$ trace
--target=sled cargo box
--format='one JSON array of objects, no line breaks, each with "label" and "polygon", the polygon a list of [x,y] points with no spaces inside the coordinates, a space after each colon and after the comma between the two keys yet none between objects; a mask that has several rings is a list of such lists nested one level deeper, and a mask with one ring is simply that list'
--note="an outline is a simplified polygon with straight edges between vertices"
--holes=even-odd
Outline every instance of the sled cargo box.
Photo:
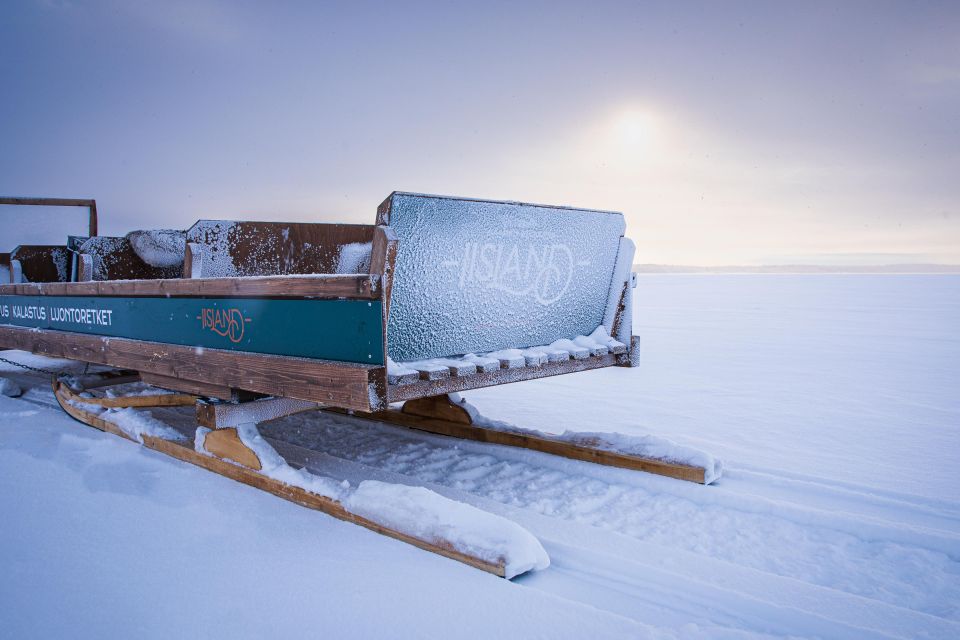
[{"label": "sled cargo box", "polygon": [[95,204],[91,211],[91,238],[74,238],[63,246],[0,246],[0,252],[9,252],[3,273],[12,283],[0,285],[0,346],[136,371],[150,384],[206,397],[236,399],[238,392],[293,398],[351,410],[376,411],[393,402],[615,365],[630,365],[635,351],[631,336],[632,244],[625,236],[621,213],[395,192],[379,206],[375,225],[219,221],[201,220],[185,231],[141,231],[119,239],[95,235]]}]

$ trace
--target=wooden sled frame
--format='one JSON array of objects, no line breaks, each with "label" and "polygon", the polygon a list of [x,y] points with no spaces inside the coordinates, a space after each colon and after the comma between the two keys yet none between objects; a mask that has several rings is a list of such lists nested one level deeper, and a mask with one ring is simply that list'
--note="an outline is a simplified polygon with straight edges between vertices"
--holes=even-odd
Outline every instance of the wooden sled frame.
[{"label": "wooden sled frame", "polygon": [[[306,356],[270,347],[240,349],[208,331],[185,337],[179,344],[134,329],[127,335],[101,335],[61,330],[49,322],[17,327],[6,317],[0,317],[0,346],[55,357],[67,358],[139,371],[146,382],[177,391],[232,401],[244,393],[289,397],[355,411],[372,412],[384,410],[390,403],[611,366],[632,366],[637,346],[630,340],[618,350],[594,350],[584,357],[569,356],[560,361],[521,360],[480,366],[464,365],[422,367],[412,374],[391,375],[385,367],[393,281],[398,249],[397,235],[388,224],[370,225],[315,225],[318,233],[340,238],[345,227],[369,229],[372,247],[368,272],[359,274],[283,275],[251,277],[192,278],[198,257],[202,263],[203,251],[188,243],[183,279],[121,280],[0,284],[0,312],[15,305],[70,306],[89,298],[114,307],[126,305],[144,306],[143,314],[164,315],[166,306],[211,303],[214,312],[235,312],[248,323],[243,306],[284,308],[294,304],[324,304],[351,317],[348,329],[362,328],[363,335],[351,360],[341,358],[333,347],[344,340],[329,340],[328,354],[321,350]],[[613,327],[629,326],[629,282],[621,292]],[[262,328],[259,334],[281,336],[291,333],[280,325],[272,329],[254,317],[248,327]],[[390,196],[378,211],[378,222],[388,223]],[[374,315],[357,316],[366,307]],[[189,312],[201,322],[203,313]],[[376,326],[366,318],[377,317]]]},{"label": "wooden sled frame", "polygon": [[[460,562],[500,577],[506,577],[504,560],[493,563],[458,551],[444,540],[424,540],[384,526],[349,511],[338,501],[274,479],[260,473],[259,459],[238,440],[236,428],[221,426],[206,437],[212,441],[204,443],[208,455],[195,451],[193,440],[176,441],[145,434],[141,436],[143,446],[277,496],[300,505],[366,528],[425,550]],[[89,410],[83,406],[117,407],[184,406],[194,403],[198,398],[176,394],[103,399],[82,397],[61,380],[55,377],[52,384],[55,397],[63,410],[77,421],[131,441],[137,442],[114,423]],[[290,444],[286,449],[300,449]],[[288,460],[289,464],[296,466],[296,461]]]}]

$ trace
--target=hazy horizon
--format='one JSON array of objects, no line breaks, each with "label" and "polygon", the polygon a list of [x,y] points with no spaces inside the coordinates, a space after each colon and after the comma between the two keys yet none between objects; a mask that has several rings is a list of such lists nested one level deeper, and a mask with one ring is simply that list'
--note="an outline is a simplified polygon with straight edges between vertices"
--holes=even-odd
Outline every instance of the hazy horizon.
[{"label": "hazy horizon", "polygon": [[186,227],[200,217],[371,223],[377,206],[393,189],[624,211],[640,263],[698,265],[960,263],[960,5],[953,3],[590,3],[346,5],[168,2],[17,0],[0,9],[0,62],[6,93],[0,104],[0,195],[93,197],[98,200],[102,233],[119,234],[140,227]]}]

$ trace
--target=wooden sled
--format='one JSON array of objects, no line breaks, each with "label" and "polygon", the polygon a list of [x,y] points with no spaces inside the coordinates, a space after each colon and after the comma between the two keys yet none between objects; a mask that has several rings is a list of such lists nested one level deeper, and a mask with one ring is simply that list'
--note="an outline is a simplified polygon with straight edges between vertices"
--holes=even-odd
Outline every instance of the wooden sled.
[{"label": "wooden sled", "polygon": [[[376,419],[446,435],[533,449],[577,459],[704,482],[704,470],[611,452],[601,444],[492,430],[464,421],[446,401],[449,393],[607,367],[638,366],[638,346],[632,334],[633,243],[625,237],[622,213],[395,192],[378,207],[375,224],[361,225],[200,220],[187,230],[135,231],[121,238],[96,235],[96,204],[91,200],[0,199],[0,204],[74,205],[89,211],[88,236],[70,236],[65,245],[0,246],[0,273],[11,281],[0,285],[0,347],[122,369],[147,384],[176,392],[154,399],[103,400],[120,407],[198,404],[197,420],[215,430],[204,443],[220,452],[216,458],[192,450],[193,431],[181,442],[144,435],[144,445],[399,539],[406,538],[347,512],[341,504],[264,476],[247,453],[235,449],[237,420],[247,402],[276,408],[275,413],[325,408],[356,412]],[[61,384],[54,388],[64,410],[83,422],[112,433],[124,431],[99,413],[109,405],[79,400]],[[407,541],[479,567],[475,559],[460,558],[440,541]],[[396,402],[406,402],[404,412],[389,409]],[[489,564],[479,568],[496,573],[503,570]]]}]

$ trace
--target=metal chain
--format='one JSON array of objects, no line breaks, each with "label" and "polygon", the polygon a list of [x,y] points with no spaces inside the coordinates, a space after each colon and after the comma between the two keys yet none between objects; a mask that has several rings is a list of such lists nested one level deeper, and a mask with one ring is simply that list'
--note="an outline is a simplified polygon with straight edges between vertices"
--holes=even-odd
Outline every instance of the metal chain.
[{"label": "metal chain", "polygon": [[[70,374],[72,371],[64,370],[56,371],[35,367],[17,362],[1,357],[0,358],[0,362],[6,363],[23,369],[55,376]],[[89,367],[89,363],[86,363],[83,372],[85,374]]]}]

